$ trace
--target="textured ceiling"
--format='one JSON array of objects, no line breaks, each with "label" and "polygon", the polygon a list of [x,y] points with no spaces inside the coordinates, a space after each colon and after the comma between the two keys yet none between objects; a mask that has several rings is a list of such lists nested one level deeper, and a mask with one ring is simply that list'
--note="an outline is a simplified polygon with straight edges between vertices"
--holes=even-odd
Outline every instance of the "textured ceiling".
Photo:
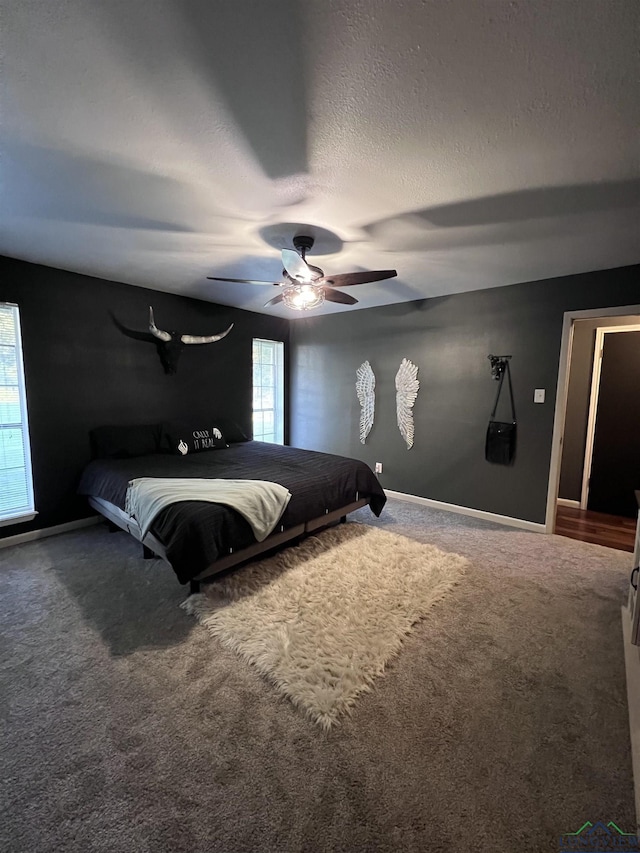
[{"label": "textured ceiling", "polygon": [[[0,253],[61,268],[259,311],[288,315],[287,308],[261,308],[276,289],[206,281],[208,275],[280,280],[279,250],[308,225],[318,242],[308,259],[330,273],[395,267],[397,279],[348,289],[366,307],[640,262],[639,2],[625,0],[252,0],[7,0],[2,21],[2,194],[0,198]],[[331,304],[321,311],[353,310]]]}]

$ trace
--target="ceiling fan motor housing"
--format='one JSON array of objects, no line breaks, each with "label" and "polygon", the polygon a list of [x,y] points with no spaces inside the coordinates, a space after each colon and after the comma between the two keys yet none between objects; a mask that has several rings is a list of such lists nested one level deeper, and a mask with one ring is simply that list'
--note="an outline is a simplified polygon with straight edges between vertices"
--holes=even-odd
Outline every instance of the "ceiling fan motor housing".
[{"label": "ceiling fan motor housing", "polygon": [[296,235],[293,239],[293,244],[296,250],[301,251],[304,258],[304,253],[312,248],[314,244],[314,238],[307,235]]}]

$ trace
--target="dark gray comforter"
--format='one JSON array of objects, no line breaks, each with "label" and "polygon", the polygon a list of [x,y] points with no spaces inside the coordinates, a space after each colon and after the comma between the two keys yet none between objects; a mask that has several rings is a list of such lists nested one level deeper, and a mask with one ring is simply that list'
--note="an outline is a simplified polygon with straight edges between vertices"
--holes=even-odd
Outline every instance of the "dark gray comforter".
[{"label": "dark gray comforter", "polygon": [[[124,510],[127,487],[130,480],[140,477],[177,477],[259,479],[280,483],[291,492],[292,497],[276,529],[286,529],[341,508],[359,499],[368,499],[372,510],[378,516],[387,500],[375,475],[365,463],[344,457],[251,441],[183,457],[164,454],[157,454],[126,459],[96,459],[89,464],[83,473],[78,490],[80,494],[102,498]],[[186,583],[221,557],[256,543],[249,523],[235,511],[222,505],[195,501],[184,501],[172,505],[159,513],[150,530],[164,546],[169,560],[181,583]]]}]

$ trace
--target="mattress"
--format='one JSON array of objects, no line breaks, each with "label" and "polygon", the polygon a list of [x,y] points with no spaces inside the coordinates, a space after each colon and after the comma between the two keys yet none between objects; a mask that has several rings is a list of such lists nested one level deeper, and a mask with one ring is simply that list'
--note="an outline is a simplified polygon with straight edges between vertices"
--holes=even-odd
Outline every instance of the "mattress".
[{"label": "mattress", "polygon": [[[274,532],[278,534],[362,500],[368,501],[373,512],[379,515],[387,499],[375,475],[365,463],[345,457],[260,442],[250,441],[230,445],[229,447],[183,456],[156,454],[125,459],[95,459],[84,470],[78,490],[80,494],[104,500],[124,511],[129,481],[139,477],[177,477],[257,479],[280,483],[291,492],[292,497]],[[232,509],[222,505],[196,501],[181,501],[166,508],[154,520],[150,532],[163,546],[166,557],[181,583],[186,583],[221,558],[256,544],[249,522]]]}]

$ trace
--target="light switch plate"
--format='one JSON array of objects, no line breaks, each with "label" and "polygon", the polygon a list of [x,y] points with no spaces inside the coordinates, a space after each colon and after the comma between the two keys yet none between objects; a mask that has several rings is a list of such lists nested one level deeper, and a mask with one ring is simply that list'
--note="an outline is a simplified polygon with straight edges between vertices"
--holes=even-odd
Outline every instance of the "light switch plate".
[{"label": "light switch plate", "polygon": [[545,403],[545,389],[535,389],[534,394],[534,403]]}]

